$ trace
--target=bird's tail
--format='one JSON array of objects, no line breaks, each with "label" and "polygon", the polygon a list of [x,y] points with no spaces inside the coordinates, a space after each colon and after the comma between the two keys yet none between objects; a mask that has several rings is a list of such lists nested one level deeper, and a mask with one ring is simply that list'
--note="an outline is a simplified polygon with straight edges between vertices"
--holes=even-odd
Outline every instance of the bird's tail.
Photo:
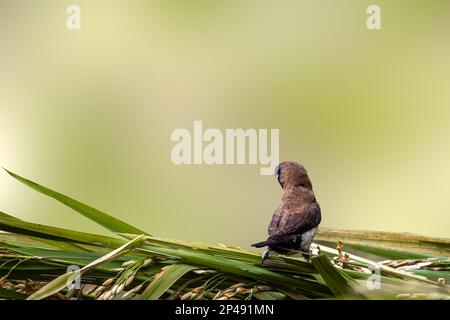
[{"label": "bird's tail", "polygon": [[253,244],[251,246],[258,248],[266,246],[269,246],[275,244],[274,240],[270,238],[264,241]]}]

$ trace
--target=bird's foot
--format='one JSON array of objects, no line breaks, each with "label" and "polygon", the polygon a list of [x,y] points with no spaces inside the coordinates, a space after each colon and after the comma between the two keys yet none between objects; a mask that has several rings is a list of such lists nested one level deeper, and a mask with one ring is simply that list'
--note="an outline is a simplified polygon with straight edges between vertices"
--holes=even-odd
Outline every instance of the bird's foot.
[{"label": "bird's foot", "polygon": [[262,254],[262,259],[261,263],[263,264],[265,260],[269,257],[269,251],[270,253],[269,249],[266,249]]},{"label": "bird's foot", "polygon": [[317,256],[321,255],[321,253],[320,246],[318,245],[314,247],[312,245],[310,249],[310,254],[313,256]]},{"label": "bird's foot", "polygon": [[311,249],[307,250],[309,251],[303,251],[302,254],[303,258],[308,261],[310,261],[310,260],[313,255],[313,253]]}]

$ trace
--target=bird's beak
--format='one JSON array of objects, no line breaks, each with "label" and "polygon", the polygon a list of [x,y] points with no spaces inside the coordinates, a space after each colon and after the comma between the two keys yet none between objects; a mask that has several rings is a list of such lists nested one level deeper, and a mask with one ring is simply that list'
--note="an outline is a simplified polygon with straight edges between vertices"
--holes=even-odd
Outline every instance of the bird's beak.
[{"label": "bird's beak", "polygon": [[280,172],[280,167],[278,164],[275,168],[274,172],[274,176],[278,177]]}]

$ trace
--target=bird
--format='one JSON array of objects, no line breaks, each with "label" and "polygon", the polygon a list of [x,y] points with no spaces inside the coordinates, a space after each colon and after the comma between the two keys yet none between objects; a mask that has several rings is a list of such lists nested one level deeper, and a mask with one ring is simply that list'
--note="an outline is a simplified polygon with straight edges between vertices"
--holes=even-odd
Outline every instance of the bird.
[{"label": "bird", "polygon": [[296,162],[290,161],[286,161],[279,164],[275,169],[274,173],[283,191],[281,202],[274,212],[268,227],[268,239],[251,245],[258,248],[267,246],[268,248],[262,253],[262,264],[269,256],[270,251],[286,255],[291,255],[301,251],[305,258],[309,260],[310,247],[315,235],[321,220],[321,210],[314,194],[311,181],[304,166]]}]

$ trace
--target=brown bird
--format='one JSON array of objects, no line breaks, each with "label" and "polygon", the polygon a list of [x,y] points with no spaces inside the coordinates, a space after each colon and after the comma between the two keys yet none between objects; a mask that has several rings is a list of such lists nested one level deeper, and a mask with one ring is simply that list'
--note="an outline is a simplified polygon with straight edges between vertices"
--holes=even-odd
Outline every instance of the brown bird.
[{"label": "brown bird", "polygon": [[278,165],[275,170],[275,174],[283,190],[283,194],[281,203],[274,212],[268,228],[268,232],[269,236],[267,240],[251,245],[255,247],[261,247],[268,246],[268,249],[264,251],[262,258],[263,262],[268,257],[271,250],[283,254],[293,254],[299,251],[303,252],[304,257],[308,257],[311,244],[321,220],[321,211],[312,189],[312,185],[305,168],[296,162],[286,161]]}]

